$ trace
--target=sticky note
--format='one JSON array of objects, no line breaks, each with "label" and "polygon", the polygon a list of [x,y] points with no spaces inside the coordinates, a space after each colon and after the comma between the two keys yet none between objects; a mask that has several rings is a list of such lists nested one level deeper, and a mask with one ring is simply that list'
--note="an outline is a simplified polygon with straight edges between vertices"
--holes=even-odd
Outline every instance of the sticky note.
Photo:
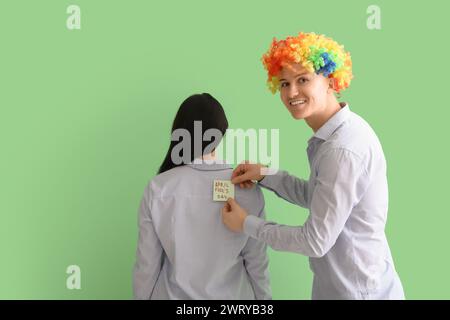
[{"label": "sticky note", "polygon": [[234,200],[234,186],[231,182],[230,180],[214,180],[213,183],[213,200],[216,201],[227,201],[228,198],[233,198]]}]

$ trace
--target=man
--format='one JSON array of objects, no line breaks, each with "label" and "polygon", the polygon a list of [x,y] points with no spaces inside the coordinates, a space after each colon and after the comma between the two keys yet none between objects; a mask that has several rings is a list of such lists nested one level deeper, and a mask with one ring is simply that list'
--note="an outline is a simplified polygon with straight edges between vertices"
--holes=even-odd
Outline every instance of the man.
[{"label": "man", "polygon": [[250,188],[255,181],[284,199],[309,210],[309,217],[303,226],[297,227],[276,224],[250,215],[233,199],[229,199],[222,211],[223,222],[231,230],[244,233],[271,246],[275,250],[296,252],[310,257],[310,265],[314,275],[312,299],[404,299],[403,288],[394,266],[389,247],[384,231],[387,217],[388,203],[388,190],[386,174],[386,163],[381,145],[375,133],[366,121],[351,111],[346,103],[339,103],[334,94],[348,87],[352,78],[350,54],[330,38],[312,33],[301,33],[297,36],[278,41],[274,40],[270,49],[262,58],[268,73],[268,83],[273,92],[279,89],[281,100],[295,120],[304,119],[315,135],[308,141],[307,153],[311,171],[309,180],[302,180],[283,171],[265,177],[263,165],[243,163],[233,171],[232,182],[244,188]]}]

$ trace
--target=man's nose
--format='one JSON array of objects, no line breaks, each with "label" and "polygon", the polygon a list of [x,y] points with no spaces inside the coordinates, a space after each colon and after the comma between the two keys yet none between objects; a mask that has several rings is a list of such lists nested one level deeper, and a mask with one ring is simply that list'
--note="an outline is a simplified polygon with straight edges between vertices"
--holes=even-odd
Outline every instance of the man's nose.
[{"label": "man's nose", "polygon": [[289,86],[289,92],[288,92],[290,100],[291,99],[297,97],[299,92],[297,87],[294,83],[293,85]]}]

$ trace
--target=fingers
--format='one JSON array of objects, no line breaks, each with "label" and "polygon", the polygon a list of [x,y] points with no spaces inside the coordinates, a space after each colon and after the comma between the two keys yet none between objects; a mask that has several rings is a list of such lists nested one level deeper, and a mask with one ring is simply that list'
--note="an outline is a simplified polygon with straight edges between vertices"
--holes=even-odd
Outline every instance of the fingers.
[{"label": "fingers", "polygon": [[233,170],[231,178],[233,181],[233,177],[234,178],[240,175],[246,171],[245,168],[245,164],[240,164]]},{"label": "fingers", "polygon": [[244,189],[249,189],[255,184],[252,180],[259,177],[259,170],[257,174],[255,169],[259,169],[260,165],[256,164],[252,164],[248,161],[244,161],[246,162],[240,164],[233,170],[231,178],[231,182],[234,184],[239,184],[240,187]]},{"label": "fingers", "polygon": [[241,210],[242,209],[238,203],[232,198],[228,198],[227,201],[228,206],[229,204],[230,210],[231,211]]},{"label": "fingers", "polygon": [[244,173],[233,178],[232,178],[231,182],[234,184],[237,184],[243,182],[250,181],[251,179],[251,174],[250,172],[246,172]]},{"label": "fingers", "polygon": [[222,207],[221,213],[222,221],[226,224],[227,217],[228,213],[228,206],[227,208],[228,204],[226,202],[223,208]]},{"label": "fingers", "polygon": [[246,160],[242,162],[233,170],[231,178],[232,179],[245,173],[250,169],[250,165],[249,167],[250,162],[247,160]]},{"label": "fingers", "polygon": [[237,205],[236,201],[232,198],[228,198],[226,203],[230,208],[231,210],[230,211]]},{"label": "fingers", "polygon": [[229,204],[228,203],[227,201],[222,209],[222,215],[223,215],[231,211],[231,208]]},{"label": "fingers", "polygon": [[230,198],[228,198],[224,205],[222,209],[222,214],[227,214],[227,213],[232,211],[233,209],[237,204],[234,199]]}]

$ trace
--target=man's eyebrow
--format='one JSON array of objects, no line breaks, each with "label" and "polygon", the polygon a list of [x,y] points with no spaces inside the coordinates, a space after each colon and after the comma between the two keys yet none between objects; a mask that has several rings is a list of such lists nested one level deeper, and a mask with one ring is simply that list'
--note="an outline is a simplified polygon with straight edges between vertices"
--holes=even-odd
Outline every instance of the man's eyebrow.
[{"label": "man's eyebrow", "polygon": [[[308,74],[308,72],[305,72],[298,74],[293,77],[296,78],[300,76],[302,76]],[[278,81],[285,81],[287,80],[283,78]]]}]

